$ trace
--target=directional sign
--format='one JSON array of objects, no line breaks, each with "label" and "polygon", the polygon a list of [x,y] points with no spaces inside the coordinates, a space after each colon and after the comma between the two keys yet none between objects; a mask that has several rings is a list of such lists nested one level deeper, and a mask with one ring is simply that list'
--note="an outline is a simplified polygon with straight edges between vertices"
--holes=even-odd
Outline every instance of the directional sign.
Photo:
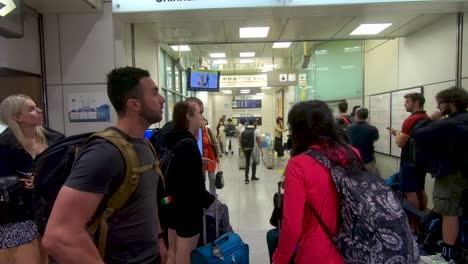
[{"label": "directional sign", "polygon": [[13,0],[0,0],[0,16],[3,17],[7,15],[15,9],[16,9],[16,6]]},{"label": "directional sign", "polygon": [[288,80],[288,75],[286,74],[279,74],[279,81],[282,82],[287,82]]}]

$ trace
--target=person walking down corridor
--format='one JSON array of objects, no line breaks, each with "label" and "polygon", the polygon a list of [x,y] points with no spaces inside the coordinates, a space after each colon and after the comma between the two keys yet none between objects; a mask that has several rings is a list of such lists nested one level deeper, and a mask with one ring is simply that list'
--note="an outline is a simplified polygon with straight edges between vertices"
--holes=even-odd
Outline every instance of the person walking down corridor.
[{"label": "person walking down corridor", "polygon": [[229,118],[227,121],[227,125],[225,126],[226,142],[225,150],[225,154],[228,155],[229,153],[234,154],[234,152],[232,144],[233,137],[235,136],[237,130],[232,121],[233,120]]},{"label": "person walking down corridor", "polygon": [[259,179],[256,175],[256,168],[260,161],[260,157],[263,156],[263,150],[261,144],[261,140],[259,128],[258,130],[256,121],[249,121],[253,123],[248,123],[240,133],[240,143],[241,151],[243,151],[245,158],[245,184],[250,184],[249,176],[250,164],[252,164],[252,175],[251,180],[258,181]]}]

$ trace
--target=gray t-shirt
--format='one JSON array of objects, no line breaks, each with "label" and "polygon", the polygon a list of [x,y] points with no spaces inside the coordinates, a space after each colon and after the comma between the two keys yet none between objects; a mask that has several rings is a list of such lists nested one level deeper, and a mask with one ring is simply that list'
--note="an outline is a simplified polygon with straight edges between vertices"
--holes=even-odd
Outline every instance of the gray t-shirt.
[{"label": "gray t-shirt", "polygon": [[[124,206],[113,214],[109,220],[109,229],[106,246],[105,262],[110,264],[119,263],[129,264],[136,263],[140,264],[153,263],[159,257],[158,232],[159,221],[158,216],[157,193],[158,175],[153,169],[142,174],[137,188]],[[118,149],[104,139],[98,139],[86,146],[77,158],[71,173],[65,184],[69,187],[81,191],[104,194],[104,200],[110,197],[123,181],[125,174],[125,163]],[[134,139],[126,136],[127,140],[133,145],[140,159],[140,165],[144,166],[154,163],[155,159],[146,139]]]}]

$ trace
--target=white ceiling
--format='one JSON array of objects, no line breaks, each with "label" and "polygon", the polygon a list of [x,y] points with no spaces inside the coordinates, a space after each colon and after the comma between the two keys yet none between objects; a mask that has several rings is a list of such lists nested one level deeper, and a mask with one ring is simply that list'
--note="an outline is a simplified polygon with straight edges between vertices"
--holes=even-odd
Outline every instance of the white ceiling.
[{"label": "white ceiling", "polygon": [[102,9],[103,0],[23,0],[26,5],[35,9],[39,12],[43,14],[70,13],[81,13],[101,11]]},{"label": "white ceiling", "polygon": [[[307,41],[307,53],[311,52],[315,45],[326,41],[360,39],[386,39],[409,35],[438,20],[448,14],[461,11],[468,11],[468,1],[454,1],[448,0],[444,2],[425,2],[320,6],[262,8],[195,10],[171,11],[143,13],[119,13],[114,15],[126,22],[133,23],[157,42],[163,43],[162,48],[177,58],[179,53],[173,51],[169,46],[173,44],[190,44],[191,52],[182,52],[181,56],[186,66],[195,65],[198,57],[203,57],[203,62],[212,66],[209,53],[224,52],[229,64],[218,68],[230,74],[260,73],[264,64],[274,64],[276,68],[288,68],[299,63],[304,53],[303,42]],[[377,35],[367,36],[349,36],[351,32],[362,23],[384,23],[393,23],[391,26]],[[268,26],[270,30],[267,38],[255,39],[240,39],[239,34],[239,27]],[[255,63],[246,65],[239,63],[239,52],[255,52]],[[272,44],[277,41],[290,41],[294,43],[287,49],[272,49]]]}]

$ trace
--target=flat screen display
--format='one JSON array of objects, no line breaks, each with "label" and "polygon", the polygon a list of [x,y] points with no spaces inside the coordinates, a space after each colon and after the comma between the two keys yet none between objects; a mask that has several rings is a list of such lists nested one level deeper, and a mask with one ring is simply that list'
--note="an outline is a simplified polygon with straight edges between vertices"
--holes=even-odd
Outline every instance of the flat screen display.
[{"label": "flat screen display", "polygon": [[188,85],[188,90],[195,91],[203,91],[218,92],[219,90],[220,72],[218,71],[205,70],[193,69],[188,69],[188,79],[187,83]]},{"label": "flat screen display", "polygon": [[261,108],[262,106],[262,101],[260,100],[233,100],[232,103],[232,109],[246,109]]}]

